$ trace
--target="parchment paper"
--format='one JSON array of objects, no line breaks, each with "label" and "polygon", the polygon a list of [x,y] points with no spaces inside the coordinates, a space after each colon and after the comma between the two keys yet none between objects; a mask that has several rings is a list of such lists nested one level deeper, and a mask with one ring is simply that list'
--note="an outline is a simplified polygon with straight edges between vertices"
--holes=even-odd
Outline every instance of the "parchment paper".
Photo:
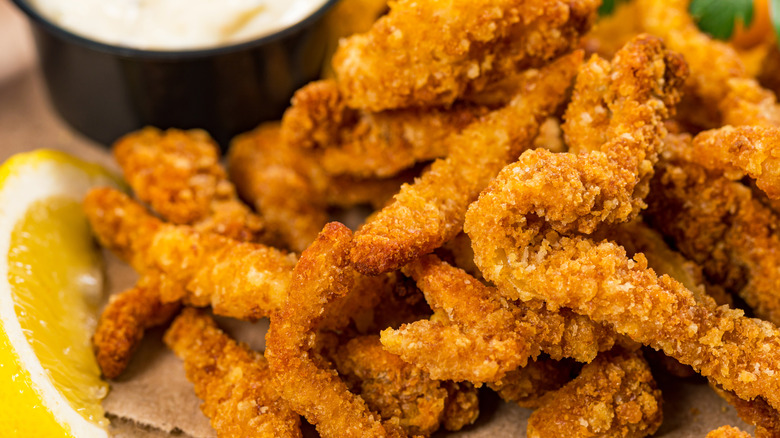
[{"label": "parchment paper", "polygon": [[[48,148],[62,150],[116,169],[106,149],[82,137],[65,126],[49,105],[40,74],[35,64],[31,40],[23,18],[8,0],[0,0],[0,162],[15,153],[40,148]],[[182,364],[161,342],[162,329],[148,334],[125,374],[118,380],[111,382],[112,390],[103,404],[111,420],[111,431],[114,436],[129,438],[159,438],[172,437],[212,438],[216,436],[198,407],[199,401],[185,378]],[[709,431],[725,424],[731,424],[752,432],[752,428],[742,422],[731,407],[715,395],[702,379],[688,381],[659,381],[664,397],[664,423],[656,436],[674,438],[702,437]],[[524,437],[526,421],[531,411],[504,402],[486,393],[482,399],[481,414],[477,424],[463,431],[439,436],[482,438]],[[264,347],[263,337],[268,322],[252,324],[220,319],[221,326],[234,336],[261,351]],[[119,292],[133,283],[136,277],[133,270],[109,254],[105,254],[110,293]],[[317,436],[310,428],[306,428],[307,436]]]}]

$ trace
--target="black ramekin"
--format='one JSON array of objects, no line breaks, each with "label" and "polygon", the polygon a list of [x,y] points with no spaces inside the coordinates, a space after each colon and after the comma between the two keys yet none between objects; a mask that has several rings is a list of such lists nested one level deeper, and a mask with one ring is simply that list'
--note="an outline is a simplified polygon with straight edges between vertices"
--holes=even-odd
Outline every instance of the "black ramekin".
[{"label": "black ramekin", "polygon": [[106,146],[128,132],[149,125],[161,128],[201,128],[206,130],[224,147],[235,134],[251,129],[261,122],[280,118],[295,90],[319,76],[325,54],[327,37],[323,15],[338,0],[327,0],[322,7],[301,22],[273,34],[243,43],[202,50],[169,51],[141,50],[101,43],[71,33],[45,18],[24,0],[12,0],[30,19],[41,66],[52,103],[62,118],[78,131]]}]

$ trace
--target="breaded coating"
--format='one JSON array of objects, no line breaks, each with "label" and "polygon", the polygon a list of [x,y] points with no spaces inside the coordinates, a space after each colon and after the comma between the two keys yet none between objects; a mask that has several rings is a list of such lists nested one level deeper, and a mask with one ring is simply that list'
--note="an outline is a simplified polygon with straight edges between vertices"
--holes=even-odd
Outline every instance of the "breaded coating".
[{"label": "breaded coating", "polygon": [[[476,262],[485,276],[507,299],[544,300],[550,310],[565,307],[607,325],[636,341],[663,351],[745,399],[763,396],[775,408],[780,407],[780,350],[780,331],[770,323],[743,317],[743,312],[700,302],[683,285],[667,276],[658,277],[640,253],[629,259],[623,248],[610,241],[594,241],[581,234],[591,232],[601,224],[625,221],[632,218],[642,203],[646,189],[637,190],[637,184],[643,174],[649,176],[653,173],[644,169],[640,158],[651,156],[661,140],[662,126],[656,120],[664,116],[662,98],[650,98],[655,94],[668,97],[674,94],[675,82],[666,75],[681,78],[674,70],[674,63],[667,62],[668,71],[646,58],[654,52],[663,55],[651,38],[639,38],[638,44],[630,43],[616,56],[612,66],[619,65],[622,51],[639,63],[625,72],[649,70],[650,75],[634,74],[634,79],[613,72],[611,76],[624,96],[631,96],[641,106],[623,105],[630,112],[614,111],[612,118],[623,122],[609,125],[621,134],[602,146],[600,160],[598,151],[578,155],[562,154],[554,155],[542,150],[525,152],[518,162],[505,168],[468,211],[464,228],[472,240]],[[645,56],[629,55],[637,49]],[[624,129],[640,127],[638,132]]]},{"label": "breaded coating", "polygon": [[561,102],[582,58],[582,52],[574,52],[541,69],[526,71],[524,89],[505,107],[490,113],[460,133],[451,137],[448,158],[435,161],[413,184],[403,186],[392,203],[379,212],[356,233],[351,259],[360,272],[371,275],[394,270],[406,263],[437,248],[460,232],[466,208],[505,165],[513,161],[524,150],[531,146],[541,123]]},{"label": "breaded coating", "polygon": [[766,127],[780,127],[780,106],[778,106],[776,97],[773,91],[762,88],[754,78],[733,78],[728,81],[728,92],[725,97],[720,103],[719,107],[722,117],[722,124],[738,126],[748,125]]},{"label": "breaded coating", "polygon": [[663,38],[669,48],[681,53],[689,64],[691,71],[687,86],[686,99],[690,96],[694,101],[685,106],[686,110],[680,112],[688,116],[692,115],[706,128],[713,128],[721,124],[777,126],[780,122],[780,109],[776,108],[776,102],[773,94],[762,88],[757,81],[749,76],[747,69],[736,50],[728,43],[716,40],[699,30],[689,12],[690,0],[637,0],[638,12],[644,31],[648,32]]},{"label": "breaded coating", "polygon": [[581,46],[590,54],[595,54],[610,60],[618,50],[631,39],[642,32],[642,26],[639,7],[636,1],[614,2],[614,9],[611,14],[600,16],[591,29],[581,40]]},{"label": "breaded coating", "polygon": [[726,425],[714,430],[710,431],[706,436],[706,438],[752,438],[750,434],[739,429],[735,427]]},{"label": "breaded coating", "polygon": [[231,143],[228,156],[228,166],[230,177],[235,184],[241,197],[251,203],[264,218],[269,233],[278,235],[278,244],[297,251],[302,251],[312,242],[327,220],[326,206],[316,186],[311,180],[311,165],[308,159],[301,159],[300,155],[282,141],[278,123],[265,123],[253,131],[237,136]]},{"label": "breaded coating", "polygon": [[770,438],[780,436],[780,413],[775,409],[768,405],[765,399],[758,397],[752,400],[743,400],[730,391],[726,391],[717,385],[711,383],[711,387],[715,390],[715,392],[730,404],[734,406],[740,418],[747,423],[756,426],[756,437],[761,438]]},{"label": "breaded coating", "polygon": [[520,407],[531,408],[539,408],[541,400],[547,393],[558,390],[574,378],[580,369],[574,361],[570,360],[557,361],[546,357],[541,357],[529,362],[526,366],[507,373],[502,379],[488,384],[504,401],[517,403]]},{"label": "breaded coating", "polygon": [[349,207],[361,204],[369,204],[377,208],[386,205],[402,184],[412,181],[422,171],[417,166],[387,178],[361,178],[350,175],[330,175],[324,171],[311,151],[292,146],[283,141],[278,123],[266,123],[253,131],[238,136],[232,141],[228,159],[230,177],[235,183],[241,197],[251,203],[264,217],[268,233],[277,237],[269,240],[280,247],[286,247],[300,252],[307,248],[327,221],[327,206]]},{"label": "breaded coating", "polygon": [[326,14],[324,20],[328,35],[326,54],[321,76],[325,78],[331,78],[335,76],[330,62],[333,54],[337,49],[339,40],[354,34],[368,31],[376,20],[387,11],[387,0],[340,0]]},{"label": "breaded coating", "polygon": [[368,32],[342,40],[333,60],[333,65],[348,106],[374,111],[415,106],[449,105],[462,96],[478,93],[488,85],[517,71],[541,66],[575,47],[580,36],[590,28],[600,1],[594,0],[447,0],[419,2],[413,0],[390,1],[390,12],[378,20]]},{"label": "breaded coating", "polygon": [[668,275],[681,283],[694,294],[696,300],[709,306],[716,305],[733,305],[733,300],[731,296],[722,286],[708,283],[705,277],[702,266],[669,247],[661,233],[638,220],[605,229],[593,237],[597,239],[604,238],[613,240],[625,249],[629,258],[641,252],[648,262],[648,266],[654,270],[658,275]]},{"label": "breaded coating", "polygon": [[165,224],[147,213],[144,208],[119,191],[107,188],[91,190],[84,202],[84,210],[100,243],[115,252],[143,275],[162,275],[165,280],[160,283],[160,296],[163,302],[181,301],[192,306],[211,306],[216,314],[247,320],[255,320],[268,315],[281,307],[287,297],[287,290],[296,260],[295,254],[287,254],[258,243],[241,242],[211,233],[199,233],[189,226]]},{"label": "breaded coating", "polygon": [[231,238],[246,241],[262,241],[263,221],[238,199],[233,184],[227,180],[227,176],[219,161],[219,148],[206,132],[201,130],[184,131],[172,129],[163,132],[155,128],[149,127],[127,135],[117,141],[113,148],[114,155],[132,189],[140,200],[147,203],[165,219],[176,224],[192,225],[200,232],[212,231]]},{"label": "breaded coating", "polygon": [[315,354],[316,334],[328,305],[349,293],[354,281],[354,273],[348,261],[348,254],[352,233],[344,225],[334,222],[326,225],[313,244],[303,252],[294,272],[289,291],[289,297],[280,311],[271,315],[271,325],[266,338],[266,356],[273,371],[281,396],[288,401],[295,411],[305,416],[324,438],[381,436],[386,437],[405,437],[406,433],[397,425],[387,422],[382,422],[379,416],[371,411],[362,398],[350,392],[347,386],[329,365]]},{"label": "breaded coating", "polygon": [[[668,276],[658,277],[641,254],[629,260],[623,248],[609,241],[594,242],[582,236],[567,237],[550,230],[527,214],[538,210],[543,199],[536,196],[533,184],[527,185],[527,174],[510,165],[471,208],[466,219],[467,232],[472,239],[477,261],[487,279],[498,285],[501,293],[509,299],[545,300],[549,309],[567,307],[600,323],[606,324],[637,342],[659,349],[745,399],[763,396],[776,409],[780,404],[780,330],[768,322],[744,317],[744,312],[723,307],[716,308],[698,302],[693,294]],[[560,196],[568,196],[565,185],[558,185]],[[560,209],[569,214],[576,206]]]},{"label": "breaded coating", "polygon": [[579,376],[559,390],[550,393],[541,400],[541,406],[532,413],[528,421],[527,437],[531,438],[552,437],[605,437],[640,438],[653,434],[662,423],[661,392],[657,388],[649,367],[640,351],[614,351],[600,355],[593,362],[584,366]]},{"label": "breaded coating", "polygon": [[[657,229],[674,240],[679,251],[701,265],[709,279],[743,298],[758,316],[776,324],[780,322],[780,276],[777,253],[780,248],[780,234],[777,229],[778,217],[776,213],[757,199],[749,188],[678,156],[670,149],[665,160],[660,163],[648,201],[647,219]],[[684,148],[690,141],[689,136],[669,137],[667,147]]]},{"label": "breaded coating", "polygon": [[689,148],[680,148],[686,159],[701,165],[711,171],[720,172],[730,180],[739,180],[746,176],[755,179],[755,183],[770,199],[780,199],[780,130],[776,128],[749,126],[734,127],[726,126],[718,129],[700,133],[693,138]]},{"label": "breaded coating", "polygon": [[300,418],[279,395],[274,387],[272,374],[267,362],[262,354],[251,351],[246,345],[237,343],[219,329],[213,319],[201,311],[187,308],[178,316],[166,333],[164,339],[166,344],[184,363],[187,379],[193,383],[195,392],[202,401],[201,408],[220,438],[244,437],[277,438],[301,438]]},{"label": "breaded coating", "polygon": [[348,175],[338,175],[329,177],[326,184],[323,188],[325,202],[330,206],[347,208],[359,205],[369,205],[375,209],[379,209],[387,205],[404,184],[410,184],[422,173],[424,165],[419,165],[405,170],[393,176],[385,178],[361,178]]},{"label": "breaded coating", "polygon": [[451,134],[459,132],[489,111],[488,107],[480,105],[457,104],[450,108],[412,108],[386,111],[375,113],[348,108],[335,81],[325,80],[311,83],[297,91],[282,120],[282,137],[293,147],[312,148],[306,152],[315,157],[325,172],[334,175],[348,174],[358,177],[389,177],[420,162],[427,161],[446,156],[448,151],[447,139]]},{"label": "breaded coating", "polygon": [[468,381],[478,384],[500,380],[509,372],[527,365],[529,358],[535,358],[543,351],[555,358],[570,357],[586,362],[592,360],[599,351],[609,350],[615,344],[616,336],[612,330],[565,310],[559,313],[548,311],[541,302],[518,303],[501,299],[497,291],[464,272],[443,262],[434,255],[427,255],[404,268],[405,272],[416,280],[426,299],[436,313],[431,318],[404,325],[397,330],[387,329],[381,333],[382,343],[387,350],[422,368],[434,378],[442,380]]},{"label": "breaded coating", "polygon": [[103,374],[107,378],[112,379],[117,377],[124,371],[143,337],[145,330],[155,326],[165,324],[177,313],[180,307],[179,302],[167,303],[161,303],[159,291],[159,279],[153,277],[142,277],[134,287],[112,296],[101,314],[92,340],[96,358]]},{"label": "breaded coating", "polygon": [[[470,399],[476,400],[476,389],[470,385],[464,385],[462,389],[451,394],[444,382],[432,379],[421,369],[404,361],[398,356],[383,350],[378,336],[364,336],[354,338],[339,348],[333,360],[339,373],[351,389],[363,398],[372,410],[379,413],[383,420],[397,422],[408,434],[429,436],[439,428],[448,413],[446,409],[451,397],[458,397],[456,393],[464,390],[471,393]],[[478,403],[471,403],[466,421],[459,422],[461,426],[473,423],[479,414]]]}]

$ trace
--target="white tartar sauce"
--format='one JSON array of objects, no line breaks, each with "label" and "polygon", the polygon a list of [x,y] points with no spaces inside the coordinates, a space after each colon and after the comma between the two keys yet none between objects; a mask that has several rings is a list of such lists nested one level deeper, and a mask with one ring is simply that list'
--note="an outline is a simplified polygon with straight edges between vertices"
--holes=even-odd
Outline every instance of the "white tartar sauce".
[{"label": "white tartar sauce", "polygon": [[327,0],[29,0],[42,16],[56,24],[78,35],[104,43],[150,50],[183,50],[209,48],[241,42],[261,37],[291,26],[305,19],[322,6]]}]

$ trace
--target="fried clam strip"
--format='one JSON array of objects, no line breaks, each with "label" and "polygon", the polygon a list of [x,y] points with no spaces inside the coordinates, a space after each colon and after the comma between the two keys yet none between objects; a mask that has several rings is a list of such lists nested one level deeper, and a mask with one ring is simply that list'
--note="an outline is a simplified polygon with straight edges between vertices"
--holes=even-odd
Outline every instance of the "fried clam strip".
[{"label": "fried clam strip", "polygon": [[775,200],[780,199],[780,130],[773,128],[750,126],[733,127],[726,126],[719,129],[702,132],[694,137],[689,147],[679,149],[674,152],[682,153],[688,161],[692,161],[714,172],[720,172],[730,180],[739,180],[748,175],[755,180],[755,184],[771,199]]},{"label": "fried clam strip", "polygon": [[268,364],[262,354],[251,351],[246,345],[237,343],[219,329],[213,319],[201,311],[188,307],[177,317],[164,336],[165,343],[183,362],[188,380],[193,383],[195,392],[202,401],[201,408],[220,438],[236,437],[287,438],[301,437],[300,418],[278,394],[273,384],[273,378]]},{"label": "fried clam strip", "polygon": [[[743,312],[697,301],[695,295],[667,275],[659,277],[647,265],[645,257],[639,253],[631,261],[623,248],[609,241],[596,242],[581,236],[564,237],[552,229],[563,218],[576,218],[583,213],[577,203],[560,202],[566,199],[576,199],[583,189],[595,190],[608,181],[604,179],[592,180],[588,172],[572,173],[550,162],[537,166],[529,165],[528,160],[523,159],[516,165],[508,166],[471,207],[466,218],[466,231],[472,239],[476,261],[486,278],[498,286],[500,292],[508,299],[545,300],[549,309],[569,308],[600,323],[606,324],[635,341],[661,350],[747,400],[762,396],[776,409],[780,404],[780,332],[772,323],[744,317]],[[599,197],[586,212],[602,209],[604,203],[616,203],[616,199]]]},{"label": "fried clam strip", "polygon": [[777,230],[778,217],[774,211],[759,201],[748,187],[708,171],[703,167],[688,161],[675,151],[684,150],[690,143],[689,136],[670,136],[666,142],[668,150],[658,168],[658,174],[654,180],[648,202],[647,220],[665,235],[674,240],[679,251],[701,265],[709,279],[742,297],[758,316],[776,323],[780,322],[780,296],[778,289],[780,274],[777,270],[780,235]]},{"label": "fried clam strip", "polygon": [[141,341],[146,329],[166,323],[177,313],[180,307],[179,302],[161,303],[159,292],[159,279],[155,276],[148,276],[140,279],[135,286],[111,297],[109,302],[100,317],[99,322],[92,340],[97,361],[105,377],[113,379],[119,376],[123,372]]},{"label": "fried clam strip", "polygon": [[235,183],[241,197],[251,203],[262,214],[269,232],[278,236],[276,246],[287,247],[301,252],[312,242],[327,220],[327,206],[349,207],[360,204],[370,204],[377,208],[384,207],[403,183],[412,181],[421,171],[415,167],[388,178],[360,178],[349,175],[328,176],[308,151],[293,147],[282,140],[279,123],[267,123],[248,133],[240,135],[233,140],[228,157],[228,165],[231,178]]},{"label": "fried clam strip", "polygon": [[711,383],[711,387],[724,399],[735,407],[738,415],[747,423],[756,426],[756,436],[759,438],[770,438],[780,436],[780,413],[775,409],[768,405],[765,399],[758,397],[749,401],[740,398],[730,391],[726,391],[717,385]]},{"label": "fried clam strip", "polygon": [[342,40],[333,60],[333,65],[348,106],[372,111],[417,106],[448,105],[464,95],[477,93],[488,85],[517,71],[540,66],[576,47],[579,37],[591,27],[599,2],[595,0],[562,1],[558,0],[466,0],[418,2],[413,0],[400,0],[389,4],[390,12],[378,20],[368,32]]},{"label": "fried clam strip", "polygon": [[576,375],[580,368],[577,363],[571,360],[558,361],[545,357],[539,357],[523,367],[508,373],[501,379],[487,385],[492,389],[504,400],[513,402],[524,408],[538,408],[544,396],[550,392],[558,390],[573,379]]},{"label": "fried clam strip", "polygon": [[407,434],[396,424],[381,421],[380,417],[370,410],[363,399],[349,391],[346,385],[323,359],[319,358],[314,349],[316,345],[316,334],[328,305],[349,293],[354,281],[354,272],[348,263],[348,252],[351,241],[351,233],[345,226],[334,222],[326,225],[313,244],[303,252],[294,270],[288,298],[281,310],[271,315],[271,325],[267,335],[265,355],[269,362],[282,397],[289,402],[293,409],[314,425],[323,437],[403,437]]},{"label": "fried clam strip", "polygon": [[[689,114],[716,112],[704,117],[704,126],[713,127],[721,124],[778,126],[780,122],[780,111],[777,107],[774,95],[760,86],[757,81],[749,76],[745,66],[734,48],[727,43],[715,40],[699,30],[688,10],[690,0],[637,0],[640,20],[645,31],[663,38],[670,48],[681,53],[689,64],[691,69],[691,75],[688,83],[694,97],[701,102],[684,113]],[[721,123],[712,121],[722,119]]]},{"label": "fried clam strip", "polygon": [[282,120],[282,136],[292,147],[315,148],[306,152],[315,156],[325,171],[332,175],[350,174],[359,177],[389,177],[417,163],[446,156],[448,147],[446,140],[450,134],[460,132],[468,125],[489,111],[488,107],[480,105],[456,104],[449,108],[412,108],[386,111],[375,113],[348,108],[335,81],[325,80],[311,83],[297,91]]},{"label": "fried clam strip", "polygon": [[541,401],[541,406],[532,413],[528,421],[527,437],[532,438],[561,436],[584,437],[631,437],[640,438],[653,434],[662,423],[661,396],[648,365],[640,351],[623,351],[619,350],[599,355],[593,362],[584,366],[579,376],[557,391],[549,393]]},{"label": "fried clam strip", "polygon": [[163,132],[155,128],[148,127],[127,135],[116,142],[113,151],[126,179],[140,200],[147,203],[165,219],[176,224],[192,225],[199,231],[210,231],[243,241],[262,241],[263,221],[238,199],[234,186],[227,178],[225,171],[219,162],[219,148],[206,132],[201,130],[184,131],[173,129]]},{"label": "fried clam strip", "polygon": [[473,386],[467,383],[461,384],[434,380],[420,368],[403,361],[400,357],[384,350],[377,336],[364,336],[354,338],[339,348],[333,359],[337,369],[353,392],[361,396],[372,410],[379,413],[383,419],[399,424],[407,433],[428,436],[437,430],[442,424],[449,430],[457,430],[475,421],[479,413],[477,392]]},{"label": "fried clam strip", "polygon": [[309,160],[301,157],[282,141],[279,123],[265,123],[253,131],[238,136],[232,141],[228,155],[228,166],[230,177],[234,182],[241,197],[251,203],[263,217],[270,232],[278,235],[279,243],[296,251],[302,251],[312,242],[327,220],[326,206],[311,180]]},{"label": "fried clam strip", "polygon": [[711,298],[718,305],[727,304],[732,306],[733,302],[730,294],[719,285],[708,284],[705,277],[702,266],[669,247],[661,233],[650,227],[640,220],[634,221],[605,229],[594,235],[595,240],[608,239],[613,240],[624,248],[631,258],[638,253],[642,253],[648,261],[648,266],[660,275],[668,275],[681,283],[696,296],[697,301],[703,302]]},{"label": "fried clam strip", "polygon": [[711,431],[706,435],[706,438],[751,438],[750,434],[739,429],[735,427],[726,425]]},{"label": "fried clam strip", "polygon": [[601,351],[609,350],[614,345],[616,336],[612,330],[569,311],[553,312],[546,310],[541,302],[517,303],[500,299],[500,294],[493,288],[485,285],[461,269],[450,266],[433,255],[427,255],[405,267],[404,271],[415,279],[435,313],[432,318],[401,326],[398,330],[386,329],[381,334],[381,342],[387,350],[420,367],[436,379],[461,381],[465,380],[477,384],[503,379],[507,373],[527,364],[529,358],[535,358],[543,351],[554,358],[571,357],[587,363]]},{"label": "fried clam strip", "polygon": [[450,137],[449,156],[445,159],[436,160],[413,184],[403,186],[392,203],[379,212],[356,233],[351,259],[360,272],[371,275],[394,270],[406,263],[437,248],[460,232],[466,207],[503,167],[514,160],[524,150],[530,147],[539,129],[539,125],[561,102],[582,58],[582,52],[578,51],[563,57],[542,69],[526,71],[522,91],[505,107],[490,113],[461,132]]},{"label": "fried clam strip", "polygon": [[143,207],[120,192],[106,188],[91,190],[84,202],[85,211],[95,233],[102,245],[114,251],[143,275],[160,275],[165,279],[160,284],[160,296],[163,303],[181,300],[186,304],[200,307],[211,305],[215,313],[245,320],[257,320],[280,308],[287,297],[287,290],[296,260],[295,254],[287,254],[258,243],[241,242],[211,233],[200,233],[187,226],[166,224],[151,216]]}]

